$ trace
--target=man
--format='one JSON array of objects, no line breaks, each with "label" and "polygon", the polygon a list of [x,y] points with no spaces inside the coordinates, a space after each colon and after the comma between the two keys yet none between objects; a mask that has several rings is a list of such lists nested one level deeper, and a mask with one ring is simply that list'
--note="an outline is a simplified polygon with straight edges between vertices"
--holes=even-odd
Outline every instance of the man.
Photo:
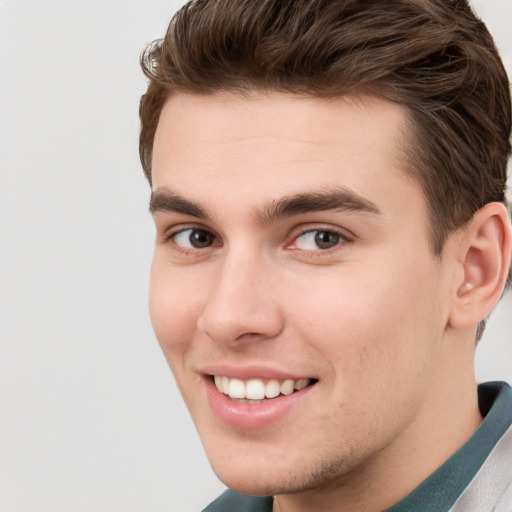
[{"label": "man", "polygon": [[464,1],[430,0],[353,1],[349,0],[207,0],[188,3],[172,20],[165,38],[146,49],[142,62],[150,83],[141,103],[141,161],[152,187],[151,208],[157,231],[150,289],[150,310],[155,332],[189,409],[215,473],[231,489],[208,507],[206,511],[366,511],[510,511],[512,498],[512,389],[502,382],[476,387],[473,367],[474,351],[487,317],[502,294],[510,264],[512,233],[505,200],[506,166],[510,151],[510,94],[507,78],[489,32]]}]

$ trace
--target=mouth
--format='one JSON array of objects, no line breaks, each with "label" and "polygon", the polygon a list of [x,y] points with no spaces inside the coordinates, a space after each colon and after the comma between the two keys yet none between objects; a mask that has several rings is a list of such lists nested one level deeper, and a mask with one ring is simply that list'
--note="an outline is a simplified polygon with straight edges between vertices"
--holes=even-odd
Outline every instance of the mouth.
[{"label": "mouth", "polygon": [[254,378],[245,380],[218,375],[212,375],[211,377],[218,391],[233,400],[242,403],[257,404],[283,396],[288,396],[316,383],[317,379],[301,378],[296,380],[290,379],[283,380]]}]

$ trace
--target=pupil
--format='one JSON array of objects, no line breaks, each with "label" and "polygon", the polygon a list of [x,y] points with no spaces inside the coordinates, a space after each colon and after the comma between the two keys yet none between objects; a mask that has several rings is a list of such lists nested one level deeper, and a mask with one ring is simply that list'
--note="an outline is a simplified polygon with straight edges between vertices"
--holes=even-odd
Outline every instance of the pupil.
[{"label": "pupil", "polygon": [[193,247],[198,248],[203,248],[211,245],[213,237],[210,233],[203,231],[196,230],[191,233],[190,237],[190,241]]},{"label": "pupil", "polygon": [[331,248],[335,246],[339,243],[340,239],[339,235],[335,233],[328,231],[318,231],[315,236],[315,242],[319,248],[326,249]]}]

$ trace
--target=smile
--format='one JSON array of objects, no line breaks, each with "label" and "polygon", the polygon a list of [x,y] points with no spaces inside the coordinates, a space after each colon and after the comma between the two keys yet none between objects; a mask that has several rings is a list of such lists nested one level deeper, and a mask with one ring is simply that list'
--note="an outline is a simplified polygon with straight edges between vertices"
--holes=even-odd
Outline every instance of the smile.
[{"label": "smile", "polygon": [[286,396],[290,395],[296,391],[299,391],[313,383],[313,379],[303,378],[296,380],[288,379],[284,380],[270,379],[250,379],[245,381],[240,379],[214,375],[214,381],[218,391],[234,400],[258,401],[275,398],[281,395]]},{"label": "smile", "polygon": [[318,379],[284,375],[265,368],[251,369],[246,368],[242,371],[235,369],[230,370],[230,378],[220,369],[204,373],[204,387],[209,405],[216,418],[233,428],[251,431],[278,425],[287,418],[291,422],[294,415],[308,409],[311,395],[315,396],[315,390]]}]

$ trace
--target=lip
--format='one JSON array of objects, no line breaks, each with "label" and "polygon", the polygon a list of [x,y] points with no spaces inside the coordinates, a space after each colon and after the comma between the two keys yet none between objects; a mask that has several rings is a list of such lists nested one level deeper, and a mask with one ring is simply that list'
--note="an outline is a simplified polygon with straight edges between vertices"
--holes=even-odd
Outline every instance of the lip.
[{"label": "lip", "polygon": [[233,367],[225,365],[212,365],[200,369],[200,374],[211,376],[225,376],[231,378],[236,378],[241,380],[258,379],[262,379],[267,380],[274,379],[282,381],[290,379],[293,380],[298,380],[302,378],[308,378],[317,380],[316,377],[308,375],[291,374],[291,373],[275,368],[259,365],[253,365],[241,367]]},{"label": "lip", "polygon": [[[246,430],[253,430],[265,428],[281,421],[293,412],[309,394],[314,385],[306,387],[287,396],[281,395],[275,398],[265,400],[260,403],[250,404],[233,400],[219,391],[215,385],[210,375],[204,375],[204,382],[207,400],[215,416],[224,423],[234,428]],[[230,372],[229,377],[246,379],[257,375],[252,373],[247,377],[245,371],[234,374]],[[269,378],[284,379],[273,373],[270,378],[259,373],[259,378]],[[217,375],[226,375],[227,372],[215,374]],[[285,379],[294,377],[283,377]]]}]

